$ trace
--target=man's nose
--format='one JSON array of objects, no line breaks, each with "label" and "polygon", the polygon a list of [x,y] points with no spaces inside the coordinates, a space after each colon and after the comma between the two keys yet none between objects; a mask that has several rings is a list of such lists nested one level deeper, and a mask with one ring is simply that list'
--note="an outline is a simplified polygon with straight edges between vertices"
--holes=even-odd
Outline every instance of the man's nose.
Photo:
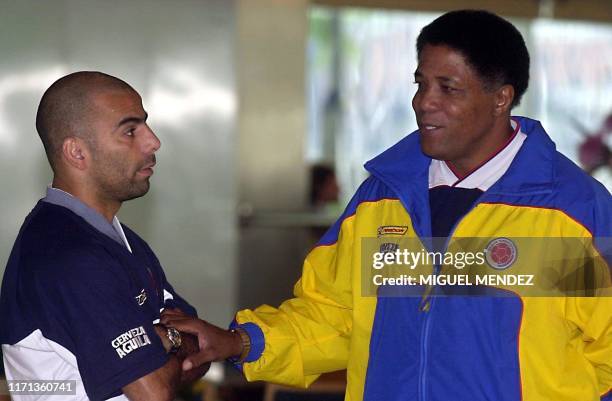
[{"label": "man's nose", "polygon": [[426,112],[436,111],[439,107],[439,98],[433,89],[421,89],[417,93],[413,99],[413,107],[415,111]]},{"label": "man's nose", "polygon": [[145,142],[144,147],[145,153],[153,153],[157,152],[160,148],[161,146],[161,142],[159,139],[151,129],[151,128],[147,126],[147,129]]}]

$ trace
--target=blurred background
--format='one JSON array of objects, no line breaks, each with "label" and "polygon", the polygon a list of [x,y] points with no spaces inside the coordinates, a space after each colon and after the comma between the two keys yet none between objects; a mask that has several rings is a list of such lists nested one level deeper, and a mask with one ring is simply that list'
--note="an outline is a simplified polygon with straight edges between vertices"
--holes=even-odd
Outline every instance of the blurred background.
[{"label": "blurred background", "polygon": [[[612,2],[605,0],[463,0],[174,0],[48,0],[0,0],[0,180],[3,190],[0,218],[0,275],[21,223],[52,179],[34,124],[35,112],[42,93],[56,78],[76,70],[99,70],[124,79],[141,93],[151,126],[162,142],[151,190],[144,198],[125,203],[118,217],[137,232],[153,247],[174,287],[198,309],[201,317],[225,327],[238,309],[266,303],[276,305],[289,296],[300,273],[302,258],[341,212],[342,207],[366,175],[363,163],[417,128],[410,102],[415,91],[412,75],[416,67],[415,40],[421,28],[445,11],[458,8],[485,8],[510,19],[524,35],[532,58],[530,89],[514,113],[541,120],[561,151],[612,189]],[[237,400],[280,399],[276,387],[248,386],[219,364],[208,376],[213,383],[197,389],[206,399]],[[308,399],[341,399],[341,384],[329,394]],[[194,397],[188,390],[182,398]],[[341,375],[329,380],[342,382]]]}]

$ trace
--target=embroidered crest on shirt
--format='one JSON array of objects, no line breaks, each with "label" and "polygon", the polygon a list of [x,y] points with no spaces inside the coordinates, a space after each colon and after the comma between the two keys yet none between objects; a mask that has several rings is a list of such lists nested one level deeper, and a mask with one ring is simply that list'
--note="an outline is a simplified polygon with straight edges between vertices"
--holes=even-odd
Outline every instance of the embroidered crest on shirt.
[{"label": "embroidered crest on shirt", "polygon": [[144,289],[142,289],[139,295],[135,297],[136,300],[139,306],[141,306],[145,303],[147,299],[147,295]]},{"label": "embroidered crest on shirt", "polygon": [[144,346],[151,344],[151,342],[143,326],[131,329],[115,338],[111,343],[111,344],[121,359],[133,351]]},{"label": "embroidered crest on shirt", "polygon": [[501,237],[490,241],[485,250],[485,255],[487,263],[493,268],[499,270],[503,270],[508,268],[516,261],[518,253],[516,245],[510,239]]}]

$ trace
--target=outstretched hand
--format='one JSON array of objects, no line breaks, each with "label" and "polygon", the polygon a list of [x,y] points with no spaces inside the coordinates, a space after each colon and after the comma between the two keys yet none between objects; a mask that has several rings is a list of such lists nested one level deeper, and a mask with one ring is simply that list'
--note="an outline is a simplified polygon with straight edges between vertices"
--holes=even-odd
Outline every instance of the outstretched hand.
[{"label": "outstretched hand", "polygon": [[195,367],[198,367],[208,362],[224,360],[231,357],[236,357],[240,355],[242,351],[242,343],[239,334],[222,329],[203,320],[191,317],[184,314],[171,310],[162,312],[161,323],[169,327],[173,327],[182,332],[193,334],[198,337],[199,352],[187,356],[183,362],[182,366],[183,370],[189,370]]}]

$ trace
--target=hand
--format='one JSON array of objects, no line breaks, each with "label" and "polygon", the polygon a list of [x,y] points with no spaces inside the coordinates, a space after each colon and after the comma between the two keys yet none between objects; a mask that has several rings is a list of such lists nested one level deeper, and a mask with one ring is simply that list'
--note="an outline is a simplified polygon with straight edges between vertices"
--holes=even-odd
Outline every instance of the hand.
[{"label": "hand", "polygon": [[[156,333],[160,338],[163,346],[166,352],[169,352],[172,347],[172,344],[168,338],[167,333],[166,325],[156,324],[155,323],[154,328]],[[165,308],[161,315],[161,316],[176,317],[190,317],[185,313],[177,308]]]},{"label": "hand", "polygon": [[172,313],[163,313],[161,320],[162,324],[175,328],[180,331],[196,335],[198,339],[199,351],[195,354],[188,355],[183,362],[182,366],[183,370],[189,370],[211,361],[220,361],[232,357],[239,356],[242,352],[243,345],[239,334],[222,329],[205,321],[187,316],[182,316]]},{"label": "hand", "polygon": [[[210,363],[204,363],[198,366],[194,366],[190,369],[183,369],[183,363],[185,359],[191,355],[196,355],[199,351],[199,341],[197,336],[186,332],[181,332],[182,344],[178,351],[174,356],[178,359],[182,373],[180,376],[182,384],[188,384],[193,382],[206,374],[210,367]],[[156,331],[161,338],[167,353],[171,347],[170,342],[166,334],[166,325],[161,322],[161,320],[190,318],[192,317],[179,309],[171,308],[165,308],[161,315],[160,324],[155,326]]]}]

